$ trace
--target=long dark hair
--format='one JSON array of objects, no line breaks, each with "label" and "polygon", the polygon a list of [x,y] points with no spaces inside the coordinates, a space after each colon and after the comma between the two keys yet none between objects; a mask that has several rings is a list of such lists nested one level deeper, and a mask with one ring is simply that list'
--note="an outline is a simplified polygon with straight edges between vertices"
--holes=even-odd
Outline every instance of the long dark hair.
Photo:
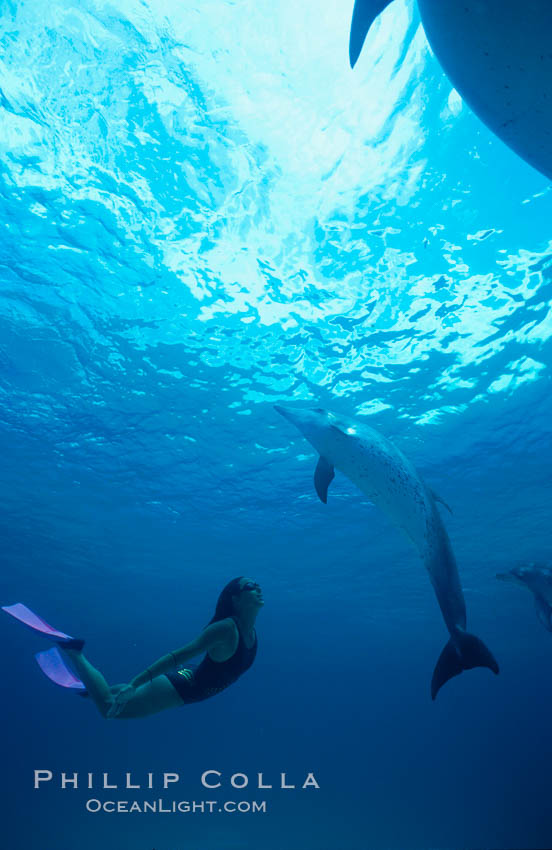
[{"label": "long dark hair", "polygon": [[232,616],[234,612],[232,597],[241,593],[241,581],[245,577],[241,576],[231,580],[222,590],[218,598],[214,614],[208,625],[215,622]]}]

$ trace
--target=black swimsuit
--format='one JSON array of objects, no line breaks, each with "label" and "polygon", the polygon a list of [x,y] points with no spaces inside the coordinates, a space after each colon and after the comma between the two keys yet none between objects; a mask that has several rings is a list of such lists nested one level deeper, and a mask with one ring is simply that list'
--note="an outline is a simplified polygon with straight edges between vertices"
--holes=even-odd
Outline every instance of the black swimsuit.
[{"label": "black swimsuit", "polygon": [[197,667],[187,667],[165,674],[185,703],[197,702],[208,698],[222,691],[238,679],[253,663],[257,650],[257,636],[255,631],[255,639],[253,644],[249,649],[245,644],[241,631],[236,623],[239,635],[239,641],[235,652],[230,658],[222,662],[217,662],[206,655]]}]

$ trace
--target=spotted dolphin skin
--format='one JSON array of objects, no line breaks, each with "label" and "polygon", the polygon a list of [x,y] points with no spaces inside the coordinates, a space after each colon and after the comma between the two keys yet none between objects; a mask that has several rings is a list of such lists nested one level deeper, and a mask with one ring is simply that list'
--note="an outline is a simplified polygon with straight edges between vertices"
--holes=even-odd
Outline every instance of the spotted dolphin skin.
[{"label": "spotted dolphin skin", "polygon": [[[439,62],[453,85],[476,114],[496,135],[519,155],[548,178],[552,178],[552,53],[550,46],[552,27],[552,0],[417,0],[426,36]],[[374,21],[393,0],[356,0],[352,20],[349,49],[351,65],[355,64],[360,54],[365,38]]]},{"label": "spotted dolphin skin", "polygon": [[433,700],[444,683],[467,668],[486,667],[498,674],[499,670],[496,660],[481,640],[466,631],[466,609],[455,560],[448,536],[436,506],[436,497],[421,479],[411,463],[390,441],[373,429],[357,421],[344,419],[324,410],[291,409],[275,406],[277,411],[298,428],[320,455],[314,478],[315,488],[322,502],[326,503],[328,487],[334,477],[334,468],[342,472],[375,504],[403,529],[417,548],[428,571],[450,638],[440,655],[431,681],[431,694]]},{"label": "spotted dolphin skin", "polygon": [[495,576],[500,580],[514,583],[527,588],[533,593],[534,597],[537,616],[539,620],[548,631],[552,633],[552,569],[546,566],[532,563],[524,566],[518,566],[506,573],[499,573]]}]

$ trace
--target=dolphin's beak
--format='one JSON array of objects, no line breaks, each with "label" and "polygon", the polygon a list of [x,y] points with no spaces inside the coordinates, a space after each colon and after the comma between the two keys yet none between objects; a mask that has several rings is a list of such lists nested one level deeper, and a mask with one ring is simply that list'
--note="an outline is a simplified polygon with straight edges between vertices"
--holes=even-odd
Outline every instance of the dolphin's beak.
[{"label": "dolphin's beak", "polygon": [[274,409],[286,419],[292,423],[292,424],[296,424],[296,421],[292,411],[290,409],[283,407],[279,405],[274,405]]},{"label": "dolphin's beak", "polygon": [[497,573],[496,576],[497,579],[502,581],[511,582],[516,582],[516,578],[510,573]]}]

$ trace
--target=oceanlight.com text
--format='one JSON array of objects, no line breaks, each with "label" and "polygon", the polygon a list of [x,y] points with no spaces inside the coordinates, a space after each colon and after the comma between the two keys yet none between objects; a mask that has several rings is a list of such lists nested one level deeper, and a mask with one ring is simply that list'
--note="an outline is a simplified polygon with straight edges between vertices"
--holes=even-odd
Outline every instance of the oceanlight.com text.
[{"label": "oceanlight.com text", "polygon": [[91,813],[130,813],[134,814],[141,813],[191,814],[214,813],[267,813],[267,801],[214,801],[210,800],[200,801],[167,801],[162,799],[139,801],[112,800],[102,801],[93,798],[86,801],[86,810]]}]

